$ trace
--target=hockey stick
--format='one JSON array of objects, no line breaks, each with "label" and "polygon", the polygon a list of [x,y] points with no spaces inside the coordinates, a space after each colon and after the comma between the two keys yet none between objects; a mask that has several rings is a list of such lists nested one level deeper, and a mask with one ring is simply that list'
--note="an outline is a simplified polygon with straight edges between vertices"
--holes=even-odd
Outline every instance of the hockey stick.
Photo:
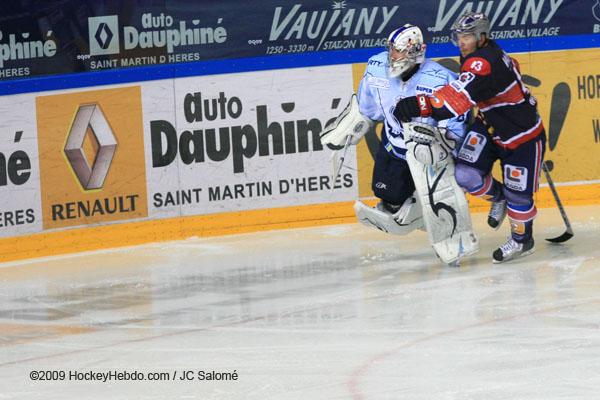
[{"label": "hockey stick", "polygon": [[337,155],[339,151],[334,154],[334,171],[332,183],[332,191],[336,181],[340,173],[343,166],[347,151],[351,143],[352,135],[348,135],[343,149],[341,150],[342,154],[338,159]]},{"label": "hockey stick", "polygon": [[568,241],[574,234],[570,223],[568,218],[555,187],[549,172],[546,162],[542,162],[542,167],[547,181],[557,205],[564,223],[567,229],[563,234],[559,236],[554,238],[546,239],[548,241],[554,243],[562,243]]}]

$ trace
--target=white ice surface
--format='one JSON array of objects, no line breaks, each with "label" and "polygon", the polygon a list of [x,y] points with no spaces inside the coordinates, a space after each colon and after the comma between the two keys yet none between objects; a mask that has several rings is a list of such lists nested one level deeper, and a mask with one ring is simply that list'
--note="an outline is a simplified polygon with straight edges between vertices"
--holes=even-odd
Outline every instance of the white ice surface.
[{"label": "white ice surface", "polygon": [[[492,250],[507,239],[507,224],[498,233],[484,226],[484,214],[474,215],[483,250],[456,269],[439,264],[421,231],[406,237],[392,237],[354,224],[200,239],[0,265],[0,399],[233,399],[256,400],[320,399],[527,400],[600,399],[600,206],[568,207],[576,236],[564,245],[550,245],[542,239],[560,235],[564,229],[557,210],[542,209],[535,226],[536,253],[521,260],[500,265],[489,262]],[[171,381],[69,381],[70,371],[99,373],[113,371],[166,372]],[[235,372],[240,376],[234,381],[179,381],[184,371]],[[65,381],[31,381],[31,371],[66,371]]]}]

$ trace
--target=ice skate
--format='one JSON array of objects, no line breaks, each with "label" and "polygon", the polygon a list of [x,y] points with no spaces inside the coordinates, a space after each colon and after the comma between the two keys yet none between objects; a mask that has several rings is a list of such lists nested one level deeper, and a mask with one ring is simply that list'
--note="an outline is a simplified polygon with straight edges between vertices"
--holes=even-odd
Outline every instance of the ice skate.
[{"label": "ice skate", "polygon": [[488,216],[487,222],[489,226],[496,230],[498,230],[500,227],[507,214],[507,202],[504,198],[503,200],[492,202]]},{"label": "ice skate", "polygon": [[524,257],[534,252],[534,241],[532,237],[527,241],[523,243],[518,243],[511,237],[507,242],[494,251],[493,256],[493,263],[500,263],[512,260],[518,258]]}]

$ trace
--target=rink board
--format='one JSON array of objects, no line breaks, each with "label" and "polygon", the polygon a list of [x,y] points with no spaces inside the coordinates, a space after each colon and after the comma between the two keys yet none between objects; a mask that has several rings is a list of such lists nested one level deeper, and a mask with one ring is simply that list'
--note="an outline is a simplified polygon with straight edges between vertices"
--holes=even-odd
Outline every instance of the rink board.
[{"label": "rink board", "polygon": [[[168,79],[88,88],[18,94],[0,98],[2,138],[0,150],[4,157],[4,180],[0,186],[0,252],[2,261],[202,236],[354,221],[351,203],[358,198],[373,202],[370,183],[373,160],[373,145],[370,150],[366,140],[349,150],[341,180],[331,184],[331,150],[321,145],[317,135],[325,124],[342,110],[364,71],[365,64],[338,65]],[[595,49],[517,54],[524,75],[530,75],[549,137],[546,158],[554,163],[553,177],[565,204],[595,204],[600,196],[600,165],[595,160],[600,143],[599,98],[596,69],[600,53]],[[543,186],[537,197],[539,207],[555,206],[548,190]],[[483,211],[487,205],[471,198],[473,211]]]}]

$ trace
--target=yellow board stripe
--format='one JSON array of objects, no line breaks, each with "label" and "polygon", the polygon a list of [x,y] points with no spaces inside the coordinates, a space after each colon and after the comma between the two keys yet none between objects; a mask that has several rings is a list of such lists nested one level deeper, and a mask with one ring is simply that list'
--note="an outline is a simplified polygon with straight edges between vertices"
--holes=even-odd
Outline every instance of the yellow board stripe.
[{"label": "yellow board stripe", "polygon": [[[25,236],[0,239],[0,261],[4,262],[30,258],[53,256],[62,254],[137,245],[146,243],[179,240],[194,236],[203,237],[270,230],[356,222],[352,206],[353,202],[334,203],[247,211],[124,223],[47,232]],[[576,205],[597,204],[597,200],[600,196],[600,185],[559,186],[558,191],[564,205]],[[536,195],[536,203],[539,208],[556,206],[549,188],[544,187]],[[468,196],[472,213],[488,211],[489,204],[482,200]],[[377,200],[368,200],[364,202],[373,205]]]},{"label": "yellow board stripe", "polygon": [[269,230],[353,222],[352,202],[336,203],[227,213],[123,223],[100,226],[70,229],[9,238],[0,239],[0,261],[4,262],[28,258],[52,256],[61,254],[136,245],[147,243],[185,239],[194,236],[202,237]]}]

